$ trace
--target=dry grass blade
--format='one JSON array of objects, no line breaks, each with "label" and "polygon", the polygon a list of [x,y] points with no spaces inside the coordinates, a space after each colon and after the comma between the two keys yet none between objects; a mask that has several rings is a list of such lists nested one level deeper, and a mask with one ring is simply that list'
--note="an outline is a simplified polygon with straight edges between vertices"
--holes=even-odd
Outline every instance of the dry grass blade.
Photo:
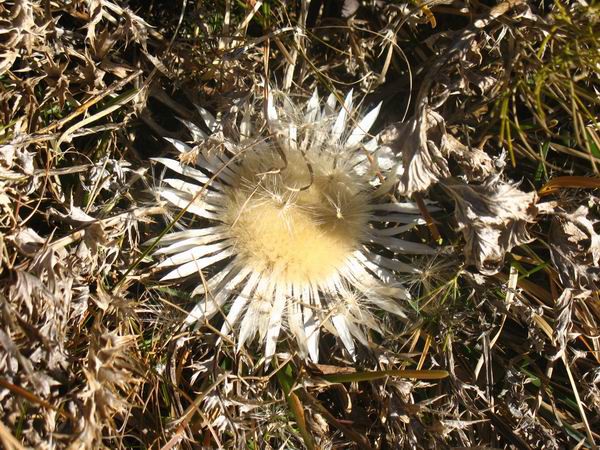
[{"label": "dry grass blade", "polygon": [[443,379],[449,376],[449,373],[445,370],[385,370],[381,371],[359,372],[353,372],[345,374],[340,373],[336,374],[322,375],[320,377],[329,382],[334,383],[343,383],[354,382],[371,381],[383,379],[390,377],[409,378],[419,380],[438,380]]},{"label": "dry grass blade", "polygon": [[316,448],[315,446],[313,437],[308,429],[303,405],[297,394],[293,391],[294,387],[294,381],[292,377],[292,367],[289,363],[277,372],[277,378],[281,387],[286,397],[287,402],[291,412],[295,418],[299,430],[307,449],[312,450]]},{"label": "dry grass blade", "polygon": [[48,410],[53,410],[57,412],[61,415],[72,420],[73,416],[67,411],[62,410],[44,400],[40,398],[34,394],[23,388],[0,378],[0,386],[10,391],[15,395],[19,396],[28,401],[39,405]]},{"label": "dry grass blade", "polygon": [[[43,134],[63,127],[67,123],[79,115],[83,114],[96,104],[101,101],[106,97],[118,91],[135,79],[139,77],[142,73],[141,71],[136,71],[125,78],[115,83],[107,89],[103,91],[98,95],[86,101],[74,111],[65,117],[57,121],[42,129],[37,131],[37,134]],[[84,125],[79,125],[81,126],[74,129],[82,127]]]},{"label": "dry grass blade", "polygon": [[543,196],[555,193],[562,188],[572,188],[595,189],[600,189],[600,178],[576,176],[564,176],[562,177],[557,177],[550,180],[539,190],[539,194]]},{"label": "dry grass blade", "polygon": [[2,443],[4,449],[9,450],[25,450],[25,447],[22,446],[18,439],[14,437],[10,431],[4,424],[0,422],[0,443]]}]

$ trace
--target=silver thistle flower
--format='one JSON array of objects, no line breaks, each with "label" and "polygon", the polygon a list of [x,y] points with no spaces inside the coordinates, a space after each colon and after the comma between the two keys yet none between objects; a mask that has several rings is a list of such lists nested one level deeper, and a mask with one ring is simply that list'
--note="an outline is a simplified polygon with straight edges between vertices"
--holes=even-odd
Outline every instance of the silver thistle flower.
[{"label": "silver thistle flower", "polygon": [[379,106],[356,122],[352,119],[352,93],[348,94],[341,108],[331,95],[321,109],[316,91],[302,111],[283,93],[276,92],[268,97],[263,115],[270,135],[266,138],[253,130],[249,114],[245,115],[239,126],[239,136],[234,140],[224,137],[221,125],[210,113],[200,107],[201,114],[212,135],[207,137],[195,124],[187,123],[198,145],[192,147],[180,141],[170,140],[186,161],[192,156],[200,170],[173,159],[159,158],[154,159],[186,179],[164,177],[158,190],[159,197],[207,221],[208,225],[167,234],[160,242],[156,255],[168,255],[157,267],[171,269],[161,280],[180,280],[212,267],[194,293],[202,298],[186,319],[189,324],[209,319],[229,305],[221,332],[225,335],[238,328],[238,349],[257,335],[265,347],[265,359],[270,361],[283,326],[295,338],[302,356],[318,361],[320,328],[324,327],[339,337],[351,356],[355,354],[355,339],[368,346],[367,329],[379,330],[378,322],[370,309],[375,307],[404,317],[402,302],[410,296],[400,282],[398,273],[416,273],[417,269],[394,258],[382,256],[377,248],[404,254],[431,254],[434,250],[423,244],[402,240],[398,236],[421,221],[415,204],[385,201],[380,188],[379,170],[372,162],[377,159],[376,141],[366,137],[378,114]]}]

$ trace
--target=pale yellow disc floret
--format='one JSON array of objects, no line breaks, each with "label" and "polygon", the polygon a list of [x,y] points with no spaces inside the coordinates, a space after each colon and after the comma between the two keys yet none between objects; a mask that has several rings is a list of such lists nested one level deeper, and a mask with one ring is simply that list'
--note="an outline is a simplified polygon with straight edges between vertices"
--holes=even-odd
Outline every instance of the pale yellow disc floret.
[{"label": "pale yellow disc floret", "polygon": [[267,272],[279,282],[297,284],[319,286],[343,267],[351,253],[360,247],[367,226],[369,217],[367,187],[356,175],[336,167],[334,158],[326,155],[317,155],[309,159],[296,152],[286,155],[287,165],[277,152],[266,150],[257,154],[247,155],[240,163],[236,171],[238,178],[235,183],[227,188],[226,213],[225,221],[231,228],[231,236],[235,242],[237,257],[247,266],[258,272]]}]

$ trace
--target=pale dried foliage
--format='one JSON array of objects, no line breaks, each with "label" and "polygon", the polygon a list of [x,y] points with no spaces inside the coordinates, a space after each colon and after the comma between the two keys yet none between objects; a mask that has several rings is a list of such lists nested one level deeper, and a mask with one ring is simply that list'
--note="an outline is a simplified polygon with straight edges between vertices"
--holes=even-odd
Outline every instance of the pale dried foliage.
[{"label": "pale dried foliage", "polygon": [[534,239],[529,234],[527,228],[529,224],[536,222],[538,214],[536,192],[527,193],[520,190],[513,184],[501,180],[499,175],[480,185],[463,183],[457,180],[444,181],[443,186],[455,202],[455,217],[458,227],[462,231],[465,241],[464,247],[465,263],[476,267],[478,271],[487,275],[492,275],[496,273],[502,268],[505,256],[514,247],[530,242]]},{"label": "pale dried foliage", "polygon": [[402,160],[398,168],[399,184],[398,190],[401,194],[409,196],[416,192],[422,192],[426,191],[439,180],[450,176],[447,161],[444,156],[444,152],[447,145],[445,124],[443,118],[427,106],[412,119],[402,123],[398,123],[380,133],[381,142],[384,147],[388,147]]},{"label": "pale dried foliage", "polygon": [[595,229],[599,219],[596,217],[599,198],[591,197],[588,203],[592,208],[584,204],[573,211],[559,211],[552,219],[549,236],[551,255],[558,272],[561,282],[566,287],[593,291],[597,291],[600,287],[600,236]]},{"label": "pale dried foliage", "polygon": [[[292,3],[218,1],[171,3],[113,0],[0,0],[0,446],[8,449],[191,448],[591,448],[600,442],[600,338],[598,165],[600,161],[598,79],[600,20],[597,7],[582,1],[547,5],[521,0],[501,2],[494,6],[446,0],[418,6],[413,3],[315,0]],[[191,143],[207,118],[193,107],[199,104],[217,115],[229,137],[237,132],[246,109],[254,121],[269,83],[302,104],[317,87],[321,96],[334,91],[340,102],[352,86],[362,110],[384,103],[371,132],[378,147],[372,155],[375,184],[397,196],[412,196],[427,224],[410,231],[411,240],[437,249],[436,256],[410,259],[415,270],[405,278],[413,299],[402,304],[408,320],[376,312],[382,333],[371,333],[352,359],[341,341],[323,330],[318,365],[297,355],[295,342],[282,335],[270,366],[265,365],[259,346],[238,347],[235,340],[219,332],[224,321],[218,317],[189,328],[182,324],[196,302],[197,282],[162,284],[149,249],[139,244],[154,239],[173,221],[173,229],[195,225],[190,213],[178,218],[155,202],[149,159],[171,151],[164,137]],[[427,375],[397,376],[400,369],[448,370],[448,379],[420,379]],[[397,261],[398,255],[386,248],[375,251],[388,261]],[[197,159],[195,153],[184,155],[183,163]]]},{"label": "pale dried foliage", "polygon": [[[137,224],[145,211],[132,212],[128,189],[142,174],[132,172],[125,161],[92,155],[92,159],[56,143],[55,125],[43,130],[53,119],[52,108],[77,108],[82,101],[106,91],[108,76],[124,77],[134,69],[114,64],[107,55],[110,46],[101,54],[100,48],[125,38],[143,44],[140,28],[147,25],[111,2],[100,2],[91,13],[84,2],[50,6],[57,14],[48,17],[42,2],[16,1],[2,3],[1,35],[3,86],[1,97],[4,124],[0,148],[0,193],[2,237],[2,291],[0,295],[0,367],[2,387],[0,406],[3,422],[25,446],[33,448],[100,448],[106,435],[112,435],[119,443],[119,431],[131,411],[130,396],[135,392],[144,372],[138,364],[137,335],[130,332],[137,322],[134,305],[130,300],[103,293],[104,286],[117,267],[126,267],[130,262],[129,246],[137,244]],[[80,34],[82,30],[62,28],[59,19],[87,20],[88,12],[97,17],[96,26],[102,27],[102,36]],[[132,27],[110,25],[118,21],[109,11],[126,16]],[[109,143],[115,137],[109,133],[105,137]]]}]

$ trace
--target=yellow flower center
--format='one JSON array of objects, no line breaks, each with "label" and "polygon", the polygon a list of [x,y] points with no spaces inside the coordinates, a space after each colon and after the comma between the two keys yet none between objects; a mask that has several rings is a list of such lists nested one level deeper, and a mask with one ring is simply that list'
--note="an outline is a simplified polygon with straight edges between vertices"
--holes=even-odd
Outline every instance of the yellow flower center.
[{"label": "yellow flower center", "polygon": [[344,265],[348,256],[359,247],[368,223],[369,211],[369,197],[366,193],[366,186],[358,176],[336,168],[334,158],[320,155],[316,160],[309,161],[295,151],[286,155],[287,166],[277,152],[265,151],[245,156],[236,171],[238,178],[233,185],[228,188],[225,221],[231,228],[239,258],[256,271],[267,272],[279,282],[297,284],[307,283],[317,286],[326,280]]}]

